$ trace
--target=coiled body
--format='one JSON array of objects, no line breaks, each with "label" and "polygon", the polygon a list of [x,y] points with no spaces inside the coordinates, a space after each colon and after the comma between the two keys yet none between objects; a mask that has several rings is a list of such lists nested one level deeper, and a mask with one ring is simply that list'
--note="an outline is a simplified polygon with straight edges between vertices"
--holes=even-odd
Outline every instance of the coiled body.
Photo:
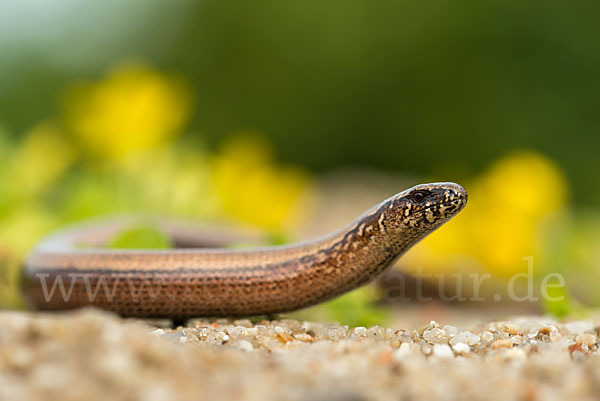
[{"label": "coiled body", "polygon": [[[132,250],[77,249],[73,245],[86,236],[103,230],[102,226],[60,233],[41,243],[25,262],[23,291],[29,303],[41,310],[59,310],[91,305],[116,312],[122,316],[183,318],[197,316],[236,316],[278,313],[297,309],[327,300],[369,282],[389,266],[411,246],[459,212],[466,204],[466,191],[456,184],[438,183],[417,186],[392,197],[372,209],[343,229],[319,239],[303,243],[246,250],[214,249],[176,249],[164,251]],[[174,232],[175,242],[194,244],[189,232]]]}]

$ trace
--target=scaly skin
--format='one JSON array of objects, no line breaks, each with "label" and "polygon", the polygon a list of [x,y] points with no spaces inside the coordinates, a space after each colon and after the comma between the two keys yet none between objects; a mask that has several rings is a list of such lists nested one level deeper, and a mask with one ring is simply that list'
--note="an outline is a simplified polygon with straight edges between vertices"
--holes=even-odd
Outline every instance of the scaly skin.
[{"label": "scaly skin", "polygon": [[[271,314],[294,310],[325,301],[370,282],[412,246],[458,213],[466,204],[467,194],[461,186],[450,182],[419,185],[395,195],[376,206],[343,229],[319,239],[303,243],[246,250],[217,249],[128,250],[78,249],[73,246],[88,237],[104,237],[112,231],[101,226],[86,230],[70,230],[42,242],[25,261],[23,291],[30,305],[42,310],[62,310],[91,305],[118,313],[123,316],[184,318],[199,316],[235,316]],[[191,243],[190,232],[175,233],[175,242]]]}]

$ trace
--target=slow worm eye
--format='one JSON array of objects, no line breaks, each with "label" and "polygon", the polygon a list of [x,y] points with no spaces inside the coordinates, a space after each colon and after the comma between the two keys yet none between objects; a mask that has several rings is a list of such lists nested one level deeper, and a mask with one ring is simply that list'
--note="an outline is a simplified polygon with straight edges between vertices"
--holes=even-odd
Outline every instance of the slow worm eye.
[{"label": "slow worm eye", "polygon": [[417,191],[412,194],[412,198],[415,202],[420,203],[424,201],[426,196],[423,192],[419,191]]}]

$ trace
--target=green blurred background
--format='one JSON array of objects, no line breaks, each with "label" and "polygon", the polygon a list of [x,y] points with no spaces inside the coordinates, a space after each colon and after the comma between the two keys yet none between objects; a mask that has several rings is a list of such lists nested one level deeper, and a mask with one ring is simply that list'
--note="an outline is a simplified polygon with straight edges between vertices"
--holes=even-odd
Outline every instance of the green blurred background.
[{"label": "green blurred background", "polygon": [[[371,172],[369,176],[348,172],[343,177],[357,178],[348,193],[368,193],[373,176],[394,177],[368,200],[400,191],[392,182],[414,184],[427,179],[463,182],[471,194],[471,210],[462,220],[408,256],[404,268],[419,266],[434,271],[454,271],[469,262],[470,270],[490,271],[501,277],[524,270],[523,256],[536,255],[540,272],[561,272],[567,276],[568,304],[600,305],[591,278],[600,277],[600,188],[596,174],[600,169],[600,124],[598,94],[600,90],[600,2],[579,0],[564,2],[499,0],[429,1],[183,1],[133,0],[127,2],[59,0],[50,2],[6,0],[0,6],[0,258],[3,262],[2,306],[21,305],[15,286],[18,262],[41,235],[65,223],[100,214],[132,210],[231,220],[265,230],[277,243],[299,237],[292,227],[309,220],[320,206],[332,203],[326,188],[347,185],[331,174],[344,168]],[[564,303],[546,309],[562,315],[571,308]],[[353,218],[353,209],[340,222]]]}]

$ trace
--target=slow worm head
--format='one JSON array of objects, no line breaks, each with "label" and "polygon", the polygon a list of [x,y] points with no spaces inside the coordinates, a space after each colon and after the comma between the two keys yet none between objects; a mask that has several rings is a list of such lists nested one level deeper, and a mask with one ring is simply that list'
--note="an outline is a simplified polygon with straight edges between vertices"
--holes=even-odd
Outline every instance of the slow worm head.
[{"label": "slow worm head", "polygon": [[[111,250],[96,248],[78,249],[75,243],[101,243],[115,233],[117,225],[102,223],[64,230],[42,241],[25,262],[23,286],[24,296],[33,307],[43,310],[64,310],[90,305],[113,311],[123,316],[184,318],[198,316],[234,316],[270,314],[294,310],[327,300],[365,284],[374,279],[412,246],[460,212],[467,202],[467,194],[461,186],[453,183],[434,183],[415,186],[383,201],[341,230],[311,241],[281,246],[243,250],[216,248],[190,248],[161,251],[153,250]],[[199,237],[190,230],[170,227],[168,231],[175,243],[193,244]]]}]

